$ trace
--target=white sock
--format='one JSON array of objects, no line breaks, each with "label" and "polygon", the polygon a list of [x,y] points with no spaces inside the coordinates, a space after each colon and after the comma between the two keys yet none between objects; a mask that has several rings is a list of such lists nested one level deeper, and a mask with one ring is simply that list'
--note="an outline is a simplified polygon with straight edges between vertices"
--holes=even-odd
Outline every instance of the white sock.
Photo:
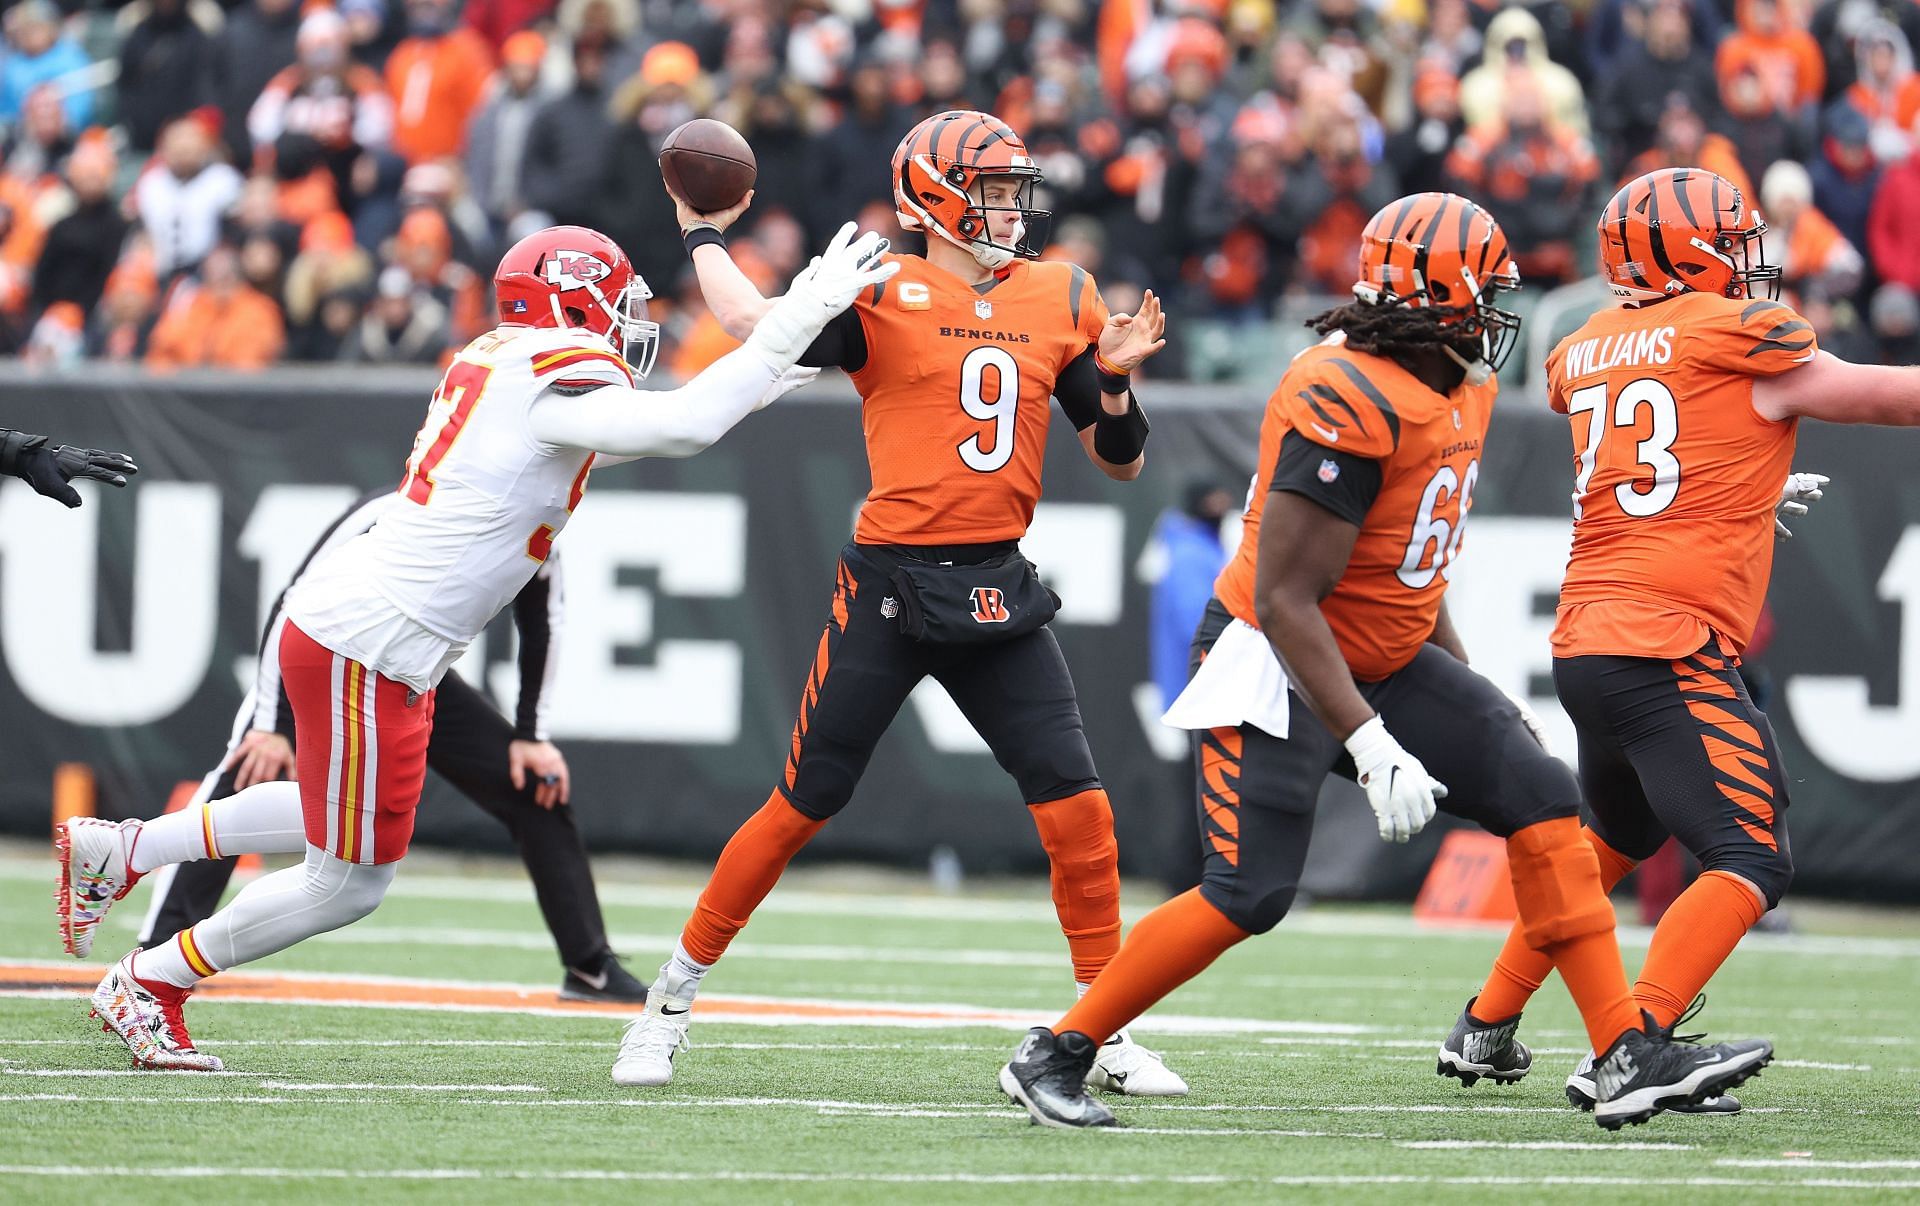
[{"label": "white sock", "polygon": [[664,997],[678,1001],[691,1001],[697,993],[701,981],[711,968],[712,964],[701,964],[690,956],[682,943],[676,942],[675,950],[667,962],[661,966],[655,989]]},{"label": "white sock", "polygon": [[1076,981],[1076,1000],[1083,999],[1087,993],[1091,986],[1090,982],[1080,982]]},{"label": "white sock", "polygon": [[225,908],[152,951],[136,954],[131,968],[135,977],[189,989],[207,975],[286,949],[307,938],[345,926],[370,913],[379,904],[397,869],[397,863],[362,865],[350,863],[309,844],[304,863],[255,879]]},{"label": "white sock", "polygon": [[132,872],[144,874],[169,864],[251,853],[293,853],[305,847],[304,824],[298,785],[285,780],[256,784],[223,800],[188,807],[143,823],[127,859]]}]

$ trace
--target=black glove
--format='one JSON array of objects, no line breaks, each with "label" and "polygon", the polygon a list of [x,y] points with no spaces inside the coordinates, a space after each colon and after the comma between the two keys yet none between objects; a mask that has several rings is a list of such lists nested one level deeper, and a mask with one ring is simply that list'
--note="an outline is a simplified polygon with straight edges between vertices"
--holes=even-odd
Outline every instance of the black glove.
[{"label": "black glove", "polygon": [[0,428],[0,473],[20,477],[42,495],[56,499],[71,509],[82,505],[79,493],[66,483],[77,476],[124,487],[127,474],[137,473],[137,467],[127,454],[65,446],[48,446],[46,437]]}]

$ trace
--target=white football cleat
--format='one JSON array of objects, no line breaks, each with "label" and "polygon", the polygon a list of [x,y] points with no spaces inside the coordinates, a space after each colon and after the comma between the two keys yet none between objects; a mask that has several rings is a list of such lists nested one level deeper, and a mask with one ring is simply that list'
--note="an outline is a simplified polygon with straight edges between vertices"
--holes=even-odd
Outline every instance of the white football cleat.
[{"label": "white football cleat", "polygon": [[1180,1076],[1167,1067],[1158,1054],[1133,1042],[1125,1030],[1115,1035],[1099,1048],[1085,1082],[1088,1087],[1098,1091],[1145,1097],[1183,1097],[1189,1092],[1189,1086]]},{"label": "white football cleat", "polygon": [[613,1083],[626,1087],[655,1087],[667,1085],[673,1079],[673,1060],[678,1053],[689,1050],[688,1031],[691,1000],[678,1000],[659,995],[655,988],[657,999],[650,999],[642,1013],[626,1026],[612,1073]]},{"label": "white football cleat", "polygon": [[134,1065],[140,1068],[200,1071],[222,1071],[222,1060],[194,1049],[181,1009],[192,990],[145,983],[132,975],[131,962],[136,950],[111,967],[92,995],[92,1016],[101,1021],[103,1030],[120,1038],[132,1053]]},{"label": "white football cleat", "polygon": [[118,823],[84,816],[63,822],[55,828],[55,852],[59,864],[55,902],[62,945],[73,957],[84,958],[89,954],[95,929],[114,903],[125,896],[141,877],[129,871],[127,855],[143,823],[135,819]]}]

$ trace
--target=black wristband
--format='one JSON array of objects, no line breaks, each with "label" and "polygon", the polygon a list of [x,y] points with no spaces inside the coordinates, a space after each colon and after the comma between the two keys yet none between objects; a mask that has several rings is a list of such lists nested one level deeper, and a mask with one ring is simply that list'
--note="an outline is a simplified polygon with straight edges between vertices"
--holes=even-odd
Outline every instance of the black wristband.
[{"label": "black wristband", "polygon": [[708,225],[698,225],[683,232],[683,240],[687,253],[691,257],[698,247],[705,245],[716,245],[725,250],[727,245],[723,234],[718,228]]},{"label": "black wristband", "polygon": [[531,743],[537,743],[544,740],[531,728],[516,724],[513,731],[512,739]]},{"label": "black wristband", "polygon": [[1129,409],[1122,415],[1112,415],[1103,410],[1095,424],[1093,444],[1095,452],[1110,465],[1129,465],[1141,455],[1150,431],[1150,425],[1136,398],[1128,391]]},{"label": "black wristband", "polygon": [[0,429],[0,474],[20,475],[20,455],[24,452],[34,450],[47,444],[47,437],[8,429]]},{"label": "black wristband", "polygon": [[1126,394],[1130,392],[1130,374],[1122,373],[1112,373],[1098,367],[1096,360],[1096,371],[1102,393],[1116,395]]}]

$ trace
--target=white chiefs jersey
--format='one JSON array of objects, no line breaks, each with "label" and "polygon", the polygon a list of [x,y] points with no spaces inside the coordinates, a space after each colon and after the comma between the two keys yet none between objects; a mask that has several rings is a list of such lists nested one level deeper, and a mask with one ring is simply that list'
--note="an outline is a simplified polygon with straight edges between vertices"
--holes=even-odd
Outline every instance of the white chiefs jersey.
[{"label": "white chiefs jersey", "polygon": [[516,596],[542,564],[584,492],[594,456],[586,451],[542,443],[531,431],[528,418],[534,403],[547,389],[635,384],[631,368],[600,339],[585,330],[503,327],[478,338],[461,351],[444,375],[415,441],[398,492],[404,501],[386,510],[372,528],[325,555],[289,590],[287,616],[318,643],[420,691],[429,690],[492,618]]}]

